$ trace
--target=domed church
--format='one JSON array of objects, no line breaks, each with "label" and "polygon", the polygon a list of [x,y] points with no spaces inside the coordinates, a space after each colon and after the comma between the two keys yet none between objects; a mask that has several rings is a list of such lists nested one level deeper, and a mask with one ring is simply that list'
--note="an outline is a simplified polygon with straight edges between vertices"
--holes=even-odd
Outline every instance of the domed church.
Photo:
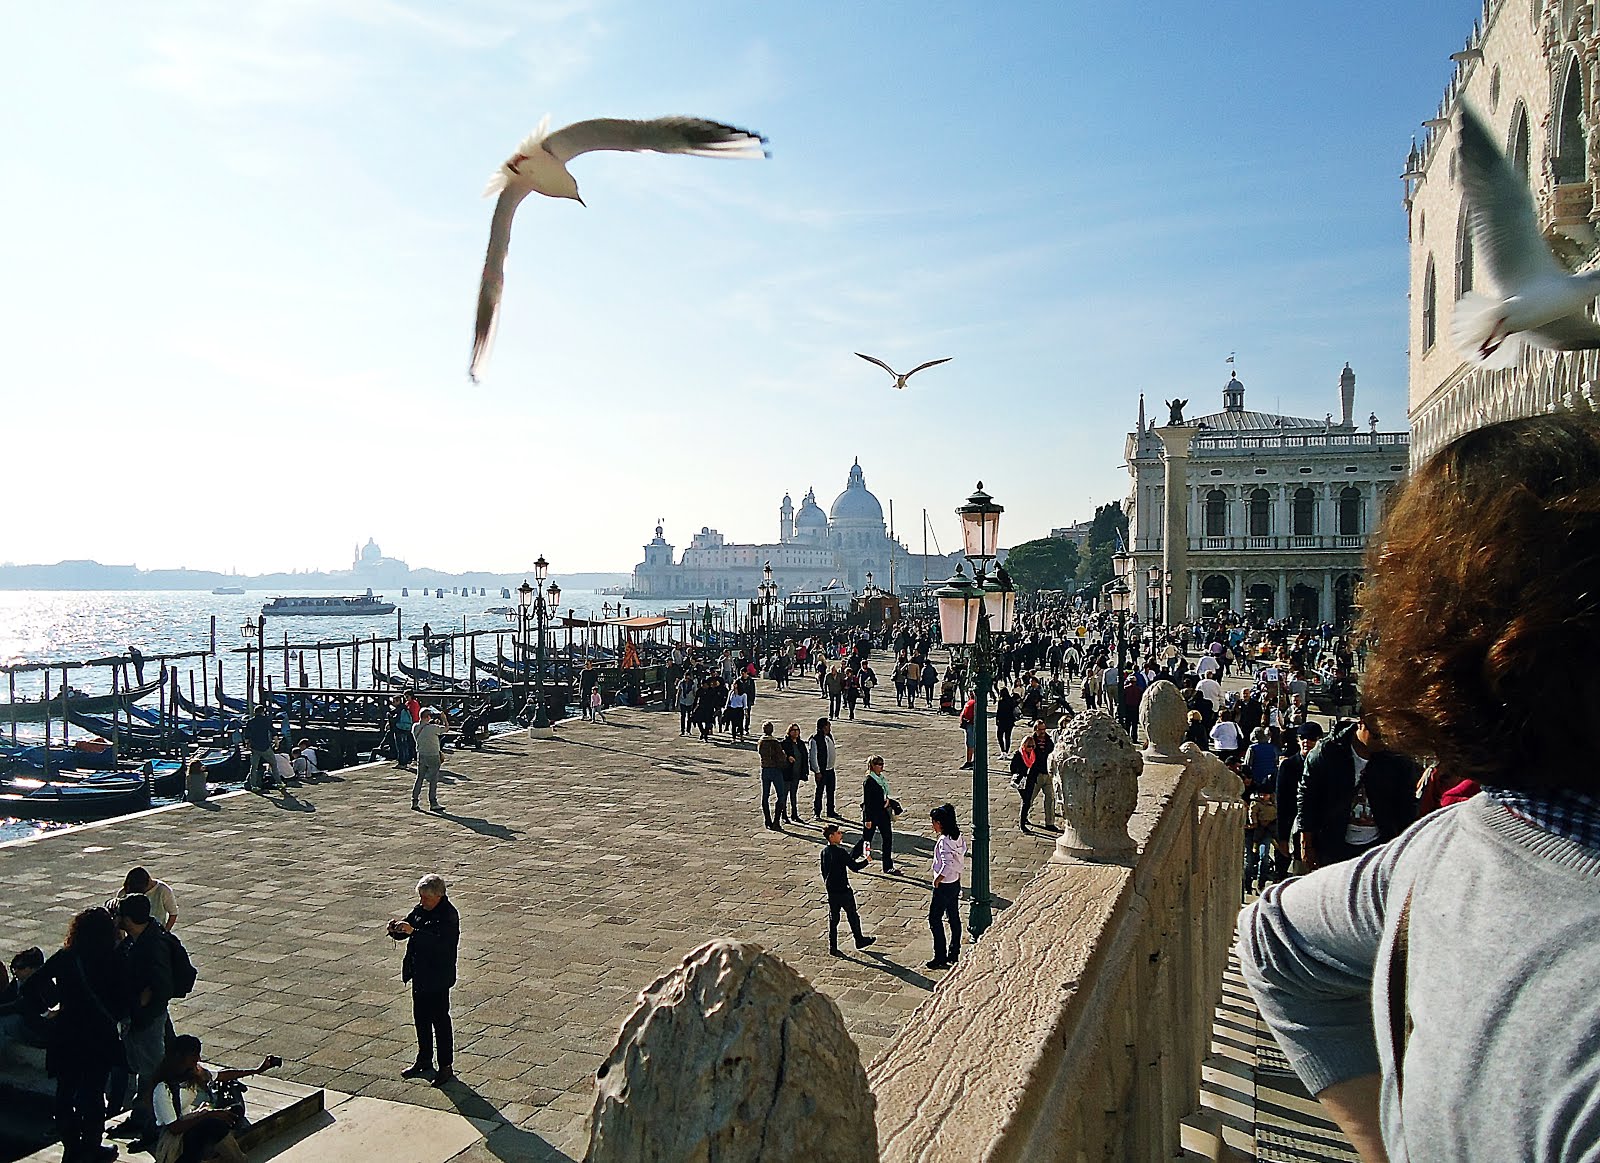
[{"label": "domed church", "polygon": [[[654,540],[645,547],[645,560],[634,569],[634,596],[755,597],[765,563],[770,562],[782,593],[823,588],[833,582],[860,592],[870,571],[875,584],[888,590],[893,566],[895,588],[921,584],[925,567],[920,554],[914,555],[888,533],[883,506],[867,487],[858,458],[849,470],[844,490],[835,497],[826,514],[818,503],[814,488],[808,488],[797,510],[789,493],[779,504],[779,536],[776,543],[729,544],[717,530],[703,526],[677,561],[659,525]],[[926,564],[927,577],[943,580],[952,568],[948,556],[930,556]]]}]

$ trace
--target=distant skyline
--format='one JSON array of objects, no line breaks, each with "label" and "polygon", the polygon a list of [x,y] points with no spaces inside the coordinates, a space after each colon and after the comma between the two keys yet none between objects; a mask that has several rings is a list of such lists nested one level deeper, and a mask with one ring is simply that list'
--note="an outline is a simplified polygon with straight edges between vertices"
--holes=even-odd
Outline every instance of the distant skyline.
[{"label": "distant skyline", "polygon": [[[980,477],[1007,509],[1002,540],[1013,545],[1081,519],[1127,490],[1120,455],[1143,390],[1153,416],[1174,395],[1196,414],[1216,408],[1232,351],[1252,408],[1317,417],[1337,408],[1337,374],[1347,359],[1359,374],[1357,412],[1395,430],[1405,420],[1406,250],[1399,173],[1411,135],[1435,106],[1479,3],[1308,6],[1231,2],[1178,10],[1049,2],[760,5],[660,0],[306,0],[120,7],[69,1],[16,8],[0,53],[0,213],[13,226],[0,237],[0,378],[7,390],[9,511],[0,556],[21,563],[90,558],[151,568],[337,569],[367,536],[417,566],[519,573],[541,552],[560,570],[627,572],[659,517],[679,546],[704,524],[739,542],[772,538],[779,497],[814,486],[826,506],[856,455],[910,543],[925,506],[946,549],[956,540],[953,511]],[[472,312],[492,204],[478,197],[488,175],[547,111],[557,125],[591,116],[706,115],[767,134],[773,158],[755,163],[589,154],[572,164],[588,205],[535,198],[522,208],[511,248],[498,344],[483,385],[467,382]],[[950,355],[898,392],[854,350],[903,366]]]}]

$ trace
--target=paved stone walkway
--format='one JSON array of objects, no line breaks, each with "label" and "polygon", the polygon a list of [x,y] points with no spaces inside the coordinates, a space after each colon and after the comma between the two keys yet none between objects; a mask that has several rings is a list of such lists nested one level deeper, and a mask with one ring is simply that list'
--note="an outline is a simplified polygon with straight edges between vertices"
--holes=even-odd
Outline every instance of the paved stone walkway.
[{"label": "paved stone walkway", "polygon": [[[0,876],[16,888],[5,949],[58,946],[73,911],[114,894],[127,868],[140,863],[173,885],[182,909],[179,930],[201,971],[197,990],[174,1007],[177,1028],[203,1037],[210,1061],[245,1062],[280,1053],[286,1078],[349,1093],[440,1107],[511,1125],[462,1158],[557,1159],[582,1155],[595,1070],[638,991],[699,943],[718,935],[758,941],[788,960],[837,1002],[868,1061],[934,985],[927,928],[928,806],[950,799],[968,824],[972,787],[954,717],[895,708],[891,687],[878,706],[838,725],[841,814],[857,816],[866,755],[884,754],[892,790],[907,806],[896,848],[904,878],[872,872],[855,878],[864,924],[880,943],[843,961],[827,956],[825,904],[817,868],[820,828],[808,822],[779,834],[762,828],[755,746],[679,737],[676,713],[617,709],[608,724],[570,723],[552,741],[509,736],[447,759],[442,816],[409,811],[410,774],[384,766],[347,770],[287,795],[235,797],[0,848]],[[385,920],[410,909],[415,879],[428,870],[445,875],[464,918],[459,987],[453,999],[462,1087],[448,1095],[397,1077],[414,1053],[408,997],[399,980],[401,949],[384,935]],[[1050,853],[1051,835],[1021,835],[999,755],[990,788],[996,905],[1003,908]],[[826,704],[811,690],[777,693],[763,682],[754,718],[799,722],[809,736]]]}]

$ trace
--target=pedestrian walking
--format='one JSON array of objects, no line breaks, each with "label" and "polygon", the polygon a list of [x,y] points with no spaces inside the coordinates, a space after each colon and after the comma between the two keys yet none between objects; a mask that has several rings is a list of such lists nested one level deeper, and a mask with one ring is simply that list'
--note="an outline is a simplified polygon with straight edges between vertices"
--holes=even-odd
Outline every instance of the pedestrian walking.
[{"label": "pedestrian walking", "polygon": [[828,817],[838,817],[835,800],[837,745],[832,733],[830,720],[826,717],[817,719],[815,735],[811,739],[808,749],[811,770],[815,778],[813,802],[813,820],[819,820],[822,816],[824,797],[826,798]]},{"label": "pedestrian walking", "polygon": [[413,810],[419,810],[419,799],[424,780],[428,784],[430,809],[437,811],[441,809],[437,794],[439,773],[442,765],[442,728],[436,720],[436,712],[431,708],[421,711],[421,720],[413,729],[413,738],[417,760],[417,772],[410,803]]},{"label": "pedestrian walking", "polygon": [[1034,738],[1031,734],[1024,737],[1018,749],[1012,757],[1010,767],[1010,782],[1021,798],[1020,828],[1025,834],[1030,831],[1028,816],[1044,768],[1038,757]]},{"label": "pedestrian walking", "polygon": [[696,694],[696,684],[692,675],[686,671],[676,683],[676,703],[680,716],[680,736],[688,736]]},{"label": "pedestrian walking", "polygon": [[[785,777],[789,764],[789,758],[782,741],[774,737],[775,723],[769,719],[763,723],[762,734],[757,746],[761,775],[761,798],[765,827],[772,830],[780,830],[780,824],[787,821],[785,802]],[[776,816],[771,802],[775,794],[776,800]]]},{"label": "pedestrian walking", "polygon": [[607,724],[604,707],[604,694],[601,684],[597,681],[589,693],[588,700],[589,719]]},{"label": "pedestrian walking", "polygon": [[413,1014],[418,1047],[415,1062],[400,1074],[404,1078],[430,1077],[435,1088],[442,1088],[456,1080],[453,1071],[453,1030],[450,1012],[450,990],[456,985],[460,922],[458,911],[448,898],[446,881],[436,874],[428,874],[419,880],[416,887],[419,902],[404,919],[391,919],[387,929],[392,939],[408,943],[402,966],[402,980],[412,986]]},{"label": "pedestrian walking", "polygon": [[883,757],[875,755],[867,760],[867,774],[863,786],[863,855],[869,862],[875,833],[881,832],[880,856],[884,873],[892,875],[900,875],[900,870],[893,862],[893,841],[892,818],[900,809],[900,803],[891,797]]},{"label": "pedestrian walking", "polygon": [[856,902],[849,880],[849,871],[863,871],[869,862],[861,855],[860,847],[853,851],[846,850],[842,843],[842,828],[836,823],[830,823],[824,829],[825,843],[820,860],[821,874],[827,893],[829,912],[829,945],[831,956],[843,956],[838,946],[838,923],[842,912],[847,919],[857,949],[863,949],[875,943],[875,938],[863,934]]},{"label": "pedestrian walking", "polygon": [[[929,922],[932,936],[933,958],[925,964],[928,969],[944,969],[959,959],[962,931],[959,912],[960,892],[967,844],[961,836],[954,806],[948,802],[930,811],[930,825],[935,841],[932,863],[932,892],[929,911]],[[948,944],[946,937],[946,923],[949,929]]]}]

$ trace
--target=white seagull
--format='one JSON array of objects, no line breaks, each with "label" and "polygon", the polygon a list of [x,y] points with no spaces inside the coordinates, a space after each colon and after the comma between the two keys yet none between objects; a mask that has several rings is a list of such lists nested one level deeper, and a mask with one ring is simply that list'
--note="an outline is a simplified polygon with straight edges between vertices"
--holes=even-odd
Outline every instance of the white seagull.
[{"label": "white seagull", "polygon": [[566,164],[577,155],[599,150],[679,153],[705,157],[756,158],[767,156],[764,136],[721,123],[695,117],[673,116],[647,120],[594,119],[577,122],[550,133],[548,115],[491,177],[484,195],[498,194],[480,288],[469,376],[476,382],[491,349],[503,286],[504,260],[508,249],[512,220],[518,205],[530,192],[582,202],[577,185]]},{"label": "white seagull", "polygon": [[950,361],[954,357],[949,357],[933,360],[919,365],[908,372],[903,374],[898,373],[885,362],[875,357],[856,351],[857,356],[883,369],[894,379],[894,388],[899,389],[904,389],[909,378],[922,370]]},{"label": "white seagull", "polygon": [[1488,280],[1499,294],[1467,292],[1455,304],[1451,336],[1471,364],[1492,369],[1515,366],[1525,344],[1552,350],[1600,348],[1600,327],[1586,310],[1600,292],[1600,272],[1571,275],[1554,255],[1540,231],[1528,185],[1495,144],[1480,119],[1463,106],[1460,133],[1460,158],[1475,254],[1483,255]]}]

